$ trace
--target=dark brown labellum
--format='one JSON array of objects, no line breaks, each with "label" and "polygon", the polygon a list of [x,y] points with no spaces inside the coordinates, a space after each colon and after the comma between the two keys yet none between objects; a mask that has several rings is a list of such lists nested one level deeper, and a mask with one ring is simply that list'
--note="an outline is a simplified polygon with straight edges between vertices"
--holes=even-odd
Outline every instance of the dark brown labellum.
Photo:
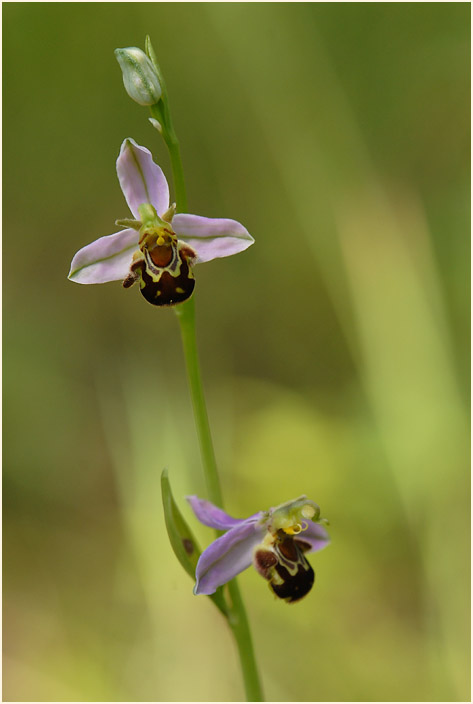
[{"label": "dark brown labellum", "polygon": [[280,530],[275,538],[274,553],[277,558],[275,565],[268,578],[270,586],[276,596],[290,603],[296,602],[308,594],[314,583],[315,575],[313,570],[303,553],[310,545],[298,541],[291,536],[285,534]]},{"label": "dark brown labellum", "polygon": [[193,258],[194,252],[185,246],[178,247],[177,243],[169,247],[169,261],[166,261],[166,266],[160,266],[156,263],[160,260],[157,255],[163,256],[162,252],[149,251],[146,248],[143,252],[144,258],[133,265],[140,270],[141,277],[140,286],[141,294],[150,304],[158,306],[171,306],[185,301],[192,295],[195,285],[195,281],[190,264]]},{"label": "dark brown labellum", "polygon": [[315,576],[313,569],[304,557],[302,562],[297,565],[297,569],[294,573],[279,563],[275,568],[276,573],[277,571],[278,578],[273,577],[269,584],[271,588],[278,598],[284,599],[289,603],[295,602],[301,599],[308,594],[314,584]]}]

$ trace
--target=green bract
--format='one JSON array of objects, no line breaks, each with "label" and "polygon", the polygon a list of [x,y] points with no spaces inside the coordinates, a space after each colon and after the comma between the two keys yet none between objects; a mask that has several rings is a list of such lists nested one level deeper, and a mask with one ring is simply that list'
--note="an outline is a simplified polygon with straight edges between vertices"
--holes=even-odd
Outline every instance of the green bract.
[{"label": "green bract", "polygon": [[[165,523],[172,548],[178,560],[187,573],[194,579],[197,564],[201,553],[192,532],[181,514],[177,505],[174,500],[172,493],[167,470],[164,469],[161,476],[161,484]],[[220,611],[225,614],[227,610],[221,589],[219,589],[213,594],[209,596]]]},{"label": "green bract", "polygon": [[189,575],[194,579],[195,573],[195,569],[200,555],[200,551],[189,527],[182,516],[174,500],[169,481],[167,469],[164,469],[161,476],[161,483],[164,512],[166,527],[173,550],[180,563]]}]

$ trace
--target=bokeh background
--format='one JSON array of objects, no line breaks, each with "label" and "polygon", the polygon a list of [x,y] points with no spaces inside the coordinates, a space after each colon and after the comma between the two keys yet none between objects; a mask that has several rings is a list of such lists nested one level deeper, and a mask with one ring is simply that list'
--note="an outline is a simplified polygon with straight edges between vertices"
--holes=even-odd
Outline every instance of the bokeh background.
[{"label": "bokeh background", "polygon": [[8,3],[3,5],[4,89],[4,699],[8,701],[240,700],[244,696],[232,639],[211,601],[192,595],[192,583],[172,554],[164,528],[159,485],[160,470],[167,466],[177,500],[204,547],[213,538],[210,530],[196,524],[182,497],[205,492],[175,315],[147,305],[135,289],[124,291],[119,284],[80,286],[66,281],[70,259],[79,246],[115,230],[114,219],[129,216],[114,170],[121,141],[128,135],[148,146],[170,176],[167,154],[144,109],[127,97],[113,52],[119,46],[142,45],[149,32],[164,72],[183,153],[191,213],[239,218],[256,238],[256,245],[240,256],[213,262],[197,270],[198,335],[211,423],[229,512],[241,517],[306,493],[331,521],[332,546],[312,558],[318,583],[306,600],[292,607],[273,599],[264,581],[251,569],[239,578],[250,616],[267,699],[278,701],[469,700],[469,690],[469,94],[469,5],[464,3]]}]

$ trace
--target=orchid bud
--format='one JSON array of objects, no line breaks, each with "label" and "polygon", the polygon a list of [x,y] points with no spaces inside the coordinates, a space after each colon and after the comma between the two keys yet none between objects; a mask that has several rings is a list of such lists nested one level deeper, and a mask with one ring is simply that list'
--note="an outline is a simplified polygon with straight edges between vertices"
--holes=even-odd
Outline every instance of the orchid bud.
[{"label": "orchid bud", "polygon": [[149,106],[154,105],[159,102],[162,92],[157,73],[151,61],[141,49],[134,47],[127,47],[129,48],[116,49],[115,54],[122,70],[124,86],[129,96],[139,104],[145,106]]}]

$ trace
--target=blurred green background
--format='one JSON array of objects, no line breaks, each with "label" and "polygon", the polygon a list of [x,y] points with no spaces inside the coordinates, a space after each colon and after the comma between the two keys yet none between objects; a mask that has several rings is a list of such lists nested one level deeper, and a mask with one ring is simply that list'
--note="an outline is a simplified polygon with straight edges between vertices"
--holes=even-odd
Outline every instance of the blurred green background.
[{"label": "blurred green background", "polygon": [[465,3],[130,3],[9,3],[3,5],[4,89],[4,700],[26,700],[239,700],[244,696],[232,639],[210,600],[192,595],[192,584],[172,554],[164,529],[159,484],[160,470],[167,465],[176,498],[204,547],[213,533],[195,522],[182,497],[205,491],[174,312],[156,309],[120,285],[78,286],[65,279],[73,252],[98,236],[115,232],[114,219],[129,216],[114,170],[120,144],[129,135],[149,148],[170,177],[165,147],[147,120],[148,112],[127,98],[113,49],[143,43],[149,32],[165,75],[184,160],[191,212],[240,219],[257,240],[246,253],[197,268],[198,337],[211,422],[229,512],[241,517],[306,493],[331,521],[332,546],[310,559],[318,575],[315,589],[297,606],[277,602],[253,569],[241,576],[267,699],[276,701],[469,700],[469,123],[469,5]]}]

